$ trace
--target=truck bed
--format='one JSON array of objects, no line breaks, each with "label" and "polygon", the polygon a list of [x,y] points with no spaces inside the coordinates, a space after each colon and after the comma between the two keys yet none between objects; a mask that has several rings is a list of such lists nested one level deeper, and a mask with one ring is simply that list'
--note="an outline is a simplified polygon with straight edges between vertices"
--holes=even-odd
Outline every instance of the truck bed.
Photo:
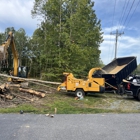
[{"label": "truck bed", "polygon": [[106,82],[116,87],[120,84],[121,84],[123,79],[127,78],[137,67],[136,57],[132,56],[130,57],[128,57],[118,58],[114,60],[104,67],[102,69],[107,73],[103,73],[102,76],[103,77],[104,77]]}]

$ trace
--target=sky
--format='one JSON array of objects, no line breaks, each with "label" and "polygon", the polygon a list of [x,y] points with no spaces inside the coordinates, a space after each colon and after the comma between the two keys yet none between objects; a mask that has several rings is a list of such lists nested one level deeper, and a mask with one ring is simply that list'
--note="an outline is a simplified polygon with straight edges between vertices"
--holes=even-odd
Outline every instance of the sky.
[{"label": "sky", "polygon": [[[103,36],[104,40],[100,47],[101,53],[100,57],[104,64],[108,64],[109,63],[115,58],[115,54],[116,54],[116,58],[122,57],[135,56],[137,57],[137,64],[139,64],[140,62],[140,26],[139,28],[140,22],[140,0],[94,0],[95,4],[94,8],[97,18],[101,20],[101,25],[103,33],[104,32]],[[117,30],[118,30],[117,49],[116,48],[117,51],[115,53],[116,34]]]},{"label": "sky", "polygon": [[[115,54],[117,58],[121,57],[136,56],[137,58],[137,62],[139,65],[140,61],[140,27],[139,29],[140,21],[140,0],[92,0],[96,3],[95,4],[93,8],[95,11],[97,18],[97,19],[101,20],[101,26],[103,34],[103,38],[104,40],[100,45],[101,54],[100,57],[101,59],[105,65],[109,63],[115,58]],[[7,27],[14,27],[16,31],[17,30],[21,29],[20,28],[24,29],[28,36],[32,36],[32,35],[34,31],[38,26],[40,22],[38,19],[33,19],[31,15],[31,10],[33,9],[34,1],[36,0],[0,0],[0,32],[4,32]],[[115,53],[116,32],[118,30],[117,48]]]}]

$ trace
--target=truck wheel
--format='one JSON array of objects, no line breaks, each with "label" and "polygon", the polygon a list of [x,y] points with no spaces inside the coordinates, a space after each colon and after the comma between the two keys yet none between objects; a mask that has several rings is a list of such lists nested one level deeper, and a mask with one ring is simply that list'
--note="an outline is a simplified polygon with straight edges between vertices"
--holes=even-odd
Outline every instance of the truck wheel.
[{"label": "truck wheel", "polygon": [[75,92],[75,95],[78,97],[82,97],[83,96],[84,97],[85,96],[85,92],[81,89],[77,89]]},{"label": "truck wheel", "polygon": [[140,92],[139,90],[138,97],[139,102],[140,100]]},{"label": "truck wheel", "polygon": [[125,94],[125,90],[124,87],[120,87],[120,95],[121,95]]},{"label": "truck wheel", "polygon": [[124,87],[122,85],[118,85],[118,89],[117,92],[119,95],[123,95],[125,92]]},{"label": "truck wheel", "polygon": [[133,96],[133,98],[138,100],[138,97],[137,96]]}]

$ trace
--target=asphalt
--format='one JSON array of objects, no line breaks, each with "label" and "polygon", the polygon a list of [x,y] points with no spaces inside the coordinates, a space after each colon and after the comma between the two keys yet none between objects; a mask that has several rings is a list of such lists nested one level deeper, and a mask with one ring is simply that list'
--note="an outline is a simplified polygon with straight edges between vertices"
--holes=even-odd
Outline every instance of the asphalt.
[{"label": "asphalt", "polygon": [[52,118],[48,116],[41,114],[28,114],[24,113],[22,114],[0,114],[0,140],[140,140],[140,114],[76,114],[78,115],[73,114],[67,115],[57,114],[52,117]]}]

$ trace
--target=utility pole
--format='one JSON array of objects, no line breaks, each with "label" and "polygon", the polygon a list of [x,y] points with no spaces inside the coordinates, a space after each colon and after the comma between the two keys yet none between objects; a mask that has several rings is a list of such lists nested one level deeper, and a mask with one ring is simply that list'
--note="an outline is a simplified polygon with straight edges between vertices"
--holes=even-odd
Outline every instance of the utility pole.
[{"label": "utility pole", "polygon": [[115,58],[113,59],[116,59],[117,51],[117,45],[118,37],[122,35],[123,34],[125,33],[123,32],[124,33],[119,33],[117,29],[116,32],[117,33],[109,33],[112,35],[116,35],[116,37],[115,42],[116,40],[115,45]]}]

